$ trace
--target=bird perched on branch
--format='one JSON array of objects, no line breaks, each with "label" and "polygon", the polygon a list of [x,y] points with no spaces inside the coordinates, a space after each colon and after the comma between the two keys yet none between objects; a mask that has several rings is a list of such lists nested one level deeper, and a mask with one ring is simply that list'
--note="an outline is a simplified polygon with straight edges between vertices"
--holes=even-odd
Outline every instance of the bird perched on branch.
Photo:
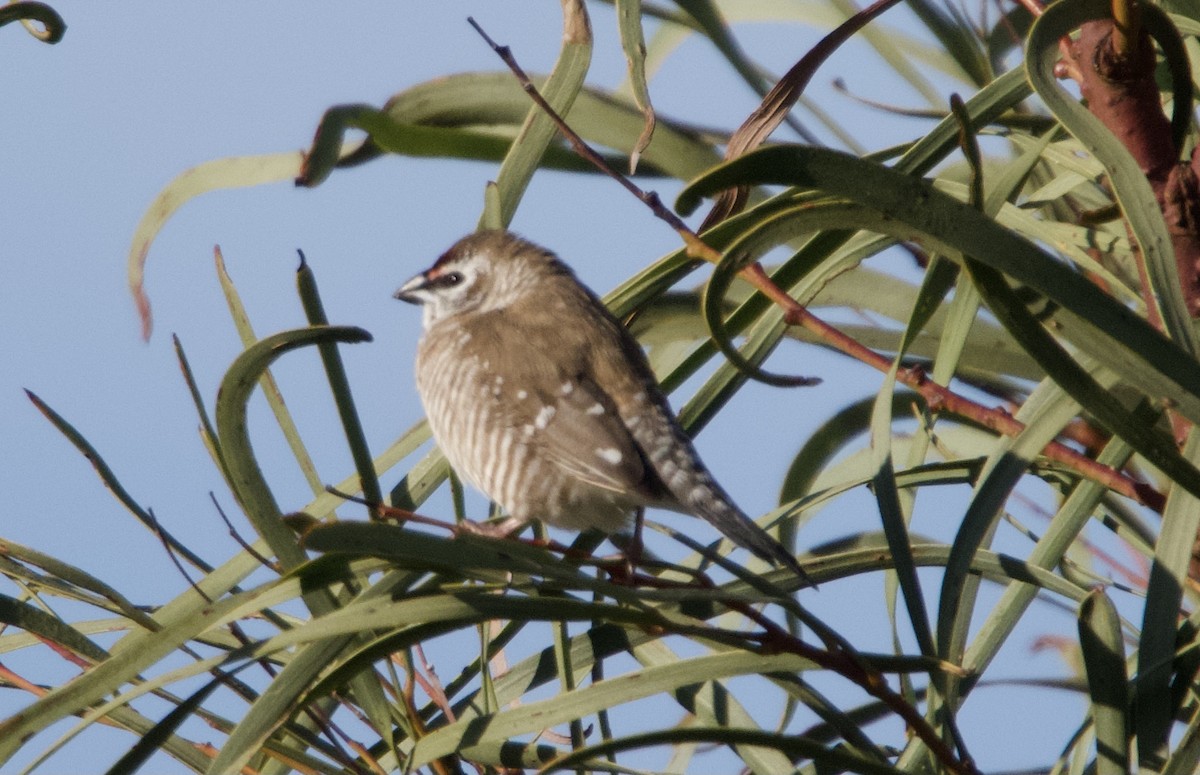
[{"label": "bird perched on branch", "polygon": [[647,505],[699,516],[739,545],[772,564],[785,566],[807,579],[795,557],[740,510],[705,468],[690,440],[676,420],[638,342],[554,253],[503,230],[478,232],[458,241],[428,269],[402,285],[394,297],[423,306],[423,328],[416,364],[416,382],[435,439],[458,475],[503,507],[509,517],[489,532],[506,534],[534,518],[559,527],[616,532],[627,525],[632,512]]}]

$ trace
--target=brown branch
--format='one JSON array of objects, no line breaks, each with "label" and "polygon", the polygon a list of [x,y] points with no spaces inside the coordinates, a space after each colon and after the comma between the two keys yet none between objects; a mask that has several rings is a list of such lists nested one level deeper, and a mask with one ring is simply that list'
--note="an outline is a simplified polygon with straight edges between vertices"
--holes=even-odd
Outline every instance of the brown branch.
[{"label": "brown branch", "polygon": [[[891,368],[891,359],[877,353],[814,315],[771,282],[761,267],[756,264],[744,271],[742,276],[784,309],[787,322],[805,328],[837,350],[884,373]],[[972,420],[1002,435],[1016,436],[1025,429],[1025,425],[1003,410],[985,407],[953,392],[948,388],[927,379],[921,369],[901,369],[896,379],[925,397],[932,410],[943,409]],[[1046,457],[1076,471],[1081,475],[1160,513],[1165,504],[1164,496],[1145,483],[1137,481],[1111,467],[1099,463],[1058,442],[1052,442],[1042,450]]]},{"label": "brown branch", "polygon": [[6,685],[15,688],[22,689],[40,698],[49,693],[49,689],[34,683],[28,680],[1,664],[0,665],[0,686]]},{"label": "brown branch", "polygon": [[[1156,57],[1153,38],[1143,22],[1139,0],[1112,0],[1113,18],[1086,22],[1064,58],[1071,64],[1066,70],[1077,83],[1091,113],[1116,137],[1129,152],[1145,176],[1163,216],[1175,258],[1177,279],[1187,308],[1192,317],[1200,316],[1200,159],[1194,151],[1190,163],[1180,161],[1180,152],[1171,122],[1163,112],[1158,84],[1155,79]],[[1144,254],[1135,247],[1134,255],[1149,322],[1161,330],[1164,326],[1151,284]],[[1181,444],[1192,424],[1173,411],[1169,414],[1176,438]],[[1190,91],[1184,97],[1178,92],[1187,84],[1173,83],[1175,101],[1190,100]]]},{"label": "brown branch", "polygon": [[[1155,78],[1156,57],[1152,37],[1140,23],[1140,9],[1136,0],[1113,0],[1115,19],[1088,21],[1081,26],[1079,36],[1070,49],[1070,75],[1080,84],[1080,91],[1093,115],[1104,124],[1132,155],[1150,185],[1166,223],[1175,255],[1180,285],[1189,311],[1194,316],[1200,315],[1200,183],[1197,179],[1200,157],[1194,156],[1190,164],[1181,163],[1169,118],[1163,113],[1159,88]],[[1151,310],[1154,306],[1151,290],[1143,278],[1143,293]],[[1145,263],[1139,250],[1139,264]],[[1145,279],[1144,268],[1138,272]]]},{"label": "brown branch", "polygon": [[513,56],[509,47],[497,44],[472,17],[468,17],[468,22],[510,69],[527,95],[552,120],[576,153],[613,179],[650,208],[654,215],[664,221],[680,235],[684,242],[690,257],[715,263],[720,260],[720,254],[704,243],[684,222],[662,203],[656,192],[643,190],[626,177],[615,170],[575,132],[544,98]]}]

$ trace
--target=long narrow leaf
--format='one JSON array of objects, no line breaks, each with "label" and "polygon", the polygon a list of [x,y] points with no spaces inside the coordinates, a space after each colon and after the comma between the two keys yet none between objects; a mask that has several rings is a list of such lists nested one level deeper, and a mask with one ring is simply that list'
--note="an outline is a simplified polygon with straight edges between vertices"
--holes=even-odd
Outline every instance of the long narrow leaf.
[{"label": "long narrow leaf", "polygon": [[235,490],[257,532],[271,545],[272,550],[285,567],[293,567],[305,559],[291,531],[281,521],[282,514],[256,460],[249,440],[246,418],[247,403],[251,393],[269,364],[284,353],[299,347],[337,341],[348,343],[370,341],[370,334],[361,329],[349,327],[318,327],[284,332],[268,337],[245,351],[230,368],[223,379],[216,408],[217,428]]},{"label": "long narrow leaf", "polygon": [[1000,227],[967,205],[932,189],[927,182],[826,149],[791,146],[779,146],[760,150],[719,167],[684,190],[676,206],[688,213],[699,203],[699,197],[740,183],[797,185],[858,201],[908,226],[939,248],[968,255],[1031,287],[1062,307],[1055,315],[1063,336],[1116,371],[1123,379],[1154,397],[1169,396],[1189,419],[1200,422],[1200,364],[1125,307],[1116,303],[1096,286],[1031,243]]},{"label": "long narrow leaf", "polygon": [[1119,617],[1113,602],[1100,590],[1096,590],[1085,599],[1079,610],[1079,637],[1088,681],[1093,723],[1096,730],[1097,762],[1097,775],[1122,775],[1129,770],[1129,737],[1128,733],[1129,687],[1126,676],[1124,646]]}]

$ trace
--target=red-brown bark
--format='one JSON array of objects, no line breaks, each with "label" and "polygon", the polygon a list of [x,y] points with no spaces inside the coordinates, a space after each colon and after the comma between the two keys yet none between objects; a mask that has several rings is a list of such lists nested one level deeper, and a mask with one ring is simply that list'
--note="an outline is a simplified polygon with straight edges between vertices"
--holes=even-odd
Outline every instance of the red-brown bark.
[{"label": "red-brown bark", "polygon": [[1155,54],[1151,37],[1143,31],[1130,40],[1131,50],[1123,51],[1115,43],[1116,24],[1109,20],[1085,22],[1071,48],[1082,94],[1090,110],[1127,148],[1148,180],[1165,220],[1175,253],[1180,284],[1190,312],[1195,316],[1200,315],[1200,189],[1197,179],[1197,157],[1193,156],[1190,164],[1180,161],[1169,121],[1162,109],[1159,88],[1154,78]]}]

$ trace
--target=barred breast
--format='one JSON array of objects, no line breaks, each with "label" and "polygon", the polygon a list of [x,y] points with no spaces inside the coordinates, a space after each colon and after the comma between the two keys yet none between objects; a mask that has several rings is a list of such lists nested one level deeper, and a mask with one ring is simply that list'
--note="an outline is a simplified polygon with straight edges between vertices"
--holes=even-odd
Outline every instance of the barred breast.
[{"label": "barred breast", "polygon": [[423,335],[417,355],[416,382],[434,438],[459,476],[499,505],[511,516],[522,521],[537,519],[556,526],[578,530],[596,528],[611,534],[628,524],[633,505],[625,495],[595,486],[570,475],[546,457],[544,433],[555,413],[544,405],[536,391],[506,379],[501,363],[494,363],[486,347],[474,342],[471,330],[452,321],[444,321]]}]

